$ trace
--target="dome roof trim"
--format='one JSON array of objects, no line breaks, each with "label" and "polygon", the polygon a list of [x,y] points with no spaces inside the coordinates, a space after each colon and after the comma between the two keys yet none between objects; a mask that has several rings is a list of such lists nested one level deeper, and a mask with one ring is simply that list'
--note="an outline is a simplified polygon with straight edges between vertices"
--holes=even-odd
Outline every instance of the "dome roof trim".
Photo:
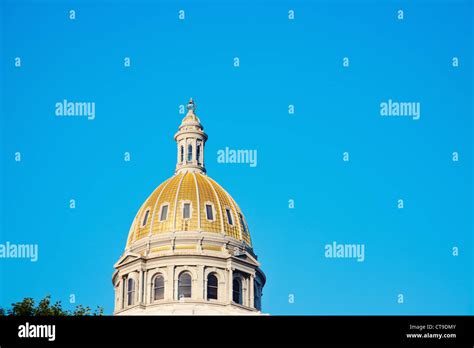
[{"label": "dome roof trim", "polygon": [[136,215],[129,232],[127,243],[127,248],[144,238],[166,233],[184,231],[207,232],[221,234],[246,244],[251,247],[250,233],[244,215],[235,201],[218,183],[203,173],[188,171],[184,171],[176,174],[157,187],[143,204]]}]

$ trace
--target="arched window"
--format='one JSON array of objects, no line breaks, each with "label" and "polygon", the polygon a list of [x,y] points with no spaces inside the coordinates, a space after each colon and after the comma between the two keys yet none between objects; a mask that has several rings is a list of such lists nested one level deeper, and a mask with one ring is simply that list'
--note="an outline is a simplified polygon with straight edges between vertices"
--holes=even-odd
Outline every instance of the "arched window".
[{"label": "arched window", "polygon": [[191,296],[191,275],[188,273],[182,273],[179,275],[178,282],[178,299],[185,298],[190,298]]},{"label": "arched window", "polygon": [[255,280],[254,285],[254,305],[256,309],[260,311],[261,309],[261,289],[259,283],[258,284]]},{"label": "arched window", "polygon": [[135,288],[135,281],[131,278],[128,279],[127,296],[127,301],[128,305],[132,305],[134,304]]},{"label": "arched window", "polygon": [[207,298],[208,300],[213,299],[218,299],[218,281],[217,277],[213,274],[209,274],[208,276],[207,283]]},{"label": "arched window", "polygon": [[187,156],[188,154],[187,159],[188,161],[192,161],[192,146],[190,143],[188,146],[188,152]]},{"label": "arched window", "polygon": [[202,164],[200,162],[201,146],[199,143],[196,148],[196,159],[198,164]]},{"label": "arched window", "polygon": [[164,299],[164,279],[162,275],[157,275],[159,276],[156,276],[153,283],[154,293],[154,300],[160,300]]},{"label": "arched window", "polygon": [[240,280],[236,278],[233,281],[233,302],[237,303],[238,304],[242,304],[242,285]]},{"label": "arched window", "polygon": [[180,148],[180,162],[183,162],[184,160],[184,146],[181,145]]}]

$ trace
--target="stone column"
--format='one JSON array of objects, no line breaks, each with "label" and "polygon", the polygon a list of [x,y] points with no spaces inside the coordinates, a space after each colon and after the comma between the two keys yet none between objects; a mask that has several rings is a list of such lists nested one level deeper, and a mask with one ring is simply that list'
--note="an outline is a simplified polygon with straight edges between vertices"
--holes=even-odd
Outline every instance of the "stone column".
[{"label": "stone column", "polygon": [[232,298],[233,288],[232,289],[233,283],[233,270],[234,270],[231,266],[228,270],[228,302],[230,303],[232,302]]},{"label": "stone column", "polygon": [[249,299],[248,293],[249,295],[248,286],[248,278],[246,277],[244,277],[242,283],[242,295],[241,293],[242,299],[242,305],[246,306],[250,305],[249,304],[248,298]]},{"label": "stone column", "polygon": [[225,303],[226,299],[226,283],[225,279],[220,279],[223,277],[219,277],[218,284],[218,301],[222,303]]},{"label": "stone column", "polygon": [[177,164],[181,163],[180,162],[180,146],[181,146],[179,141],[177,141]]},{"label": "stone column", "polygon": [[139,278],[140,276],[140,271],[135,271],[134,285],[135,287],[135,294],[134,298],[133,305],[136,305],[140,303],[140,296],[141,282]]},{"label": "stone column", "polygon": [[195,296],[192,296],[192,298],[201,300],[204,299],[204,266],[202,265],[197,265],[196,269],[197,273],[197,279],[196,290],[194,293]]},{"label": "stone column", "polygon": [[143,270],[141,269],[139,270],[138,281],[138,292],[139,290],[138,299],[138,303],[141,304],[143,303],[143,296],[142,296],[144,289],[144,285]]},{"label": "stone column", "polygon": [[249,297],[249,306],[253,308],[255,308],[254,299],[254,276],[252,273],[250,276],[250,280],[249,288],[250,286]]},{"label": "stone column", "polygon": [[205,153],[204,148],[205,144],[204,139],[201,143],[201,166],[205,167],[203,166],[205,166],[204,157],[204,151]]},{"label": "stone column", "polygon": [[120,296],[121,298],[120,302],[121,306],[121,309],[124,309],[126,304],[126,300],[125,300],[127,295],[126,288],[126,276],[122,276],[121,288],[121,292]]},{"label": "stone column", "polygon": [[174,298],[175,289],[174,270],[174,266],[170,265],[171,266],[167,266],[167,274],[165,288],[165,299],[168,300],[173,300]]},{"label": "stone column", "polygon": [[146,286],[145,291],[145,298],[144,302],[145,304],[149,304],[153,302],[152,295],[153,297],[152,281],[150,277],[149,270],[146,270],[145,275],[145,282]]},{"label": "stone column", "polygon": [[143,299],[142,301],[145,305],[149,303],[148,298],[149,291],[150,287],[150,285],[148,282],[148,270],[145,270],[144,273],[144,284]]},{"label": "stone column", "polygon": [[186,164],[188,160],[188,138],[184,138],[184,156],[183,160],[184,158],[183,164]]},{"label": "stone column", "polygon": [[122,301],[123,303],[123,288],[122,290],[123,284],[123,280],[124,279],[120,278],[117,290],[118,291],[117,296],[118,294],[118,300],[116,306],[116,311],[117,311],[123,308]]}]

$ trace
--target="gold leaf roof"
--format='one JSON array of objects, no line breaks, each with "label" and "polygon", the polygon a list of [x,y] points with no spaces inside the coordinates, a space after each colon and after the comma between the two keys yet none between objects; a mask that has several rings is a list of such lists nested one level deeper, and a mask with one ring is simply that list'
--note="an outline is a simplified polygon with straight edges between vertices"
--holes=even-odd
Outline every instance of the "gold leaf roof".
[{"label": "gold leaf roof", "polygon": [[[127,248],[135,242],[147,237],[162,233],[189,231],[220,233],[246,243],[251,247],[251,241],[248,226],[244,216],[239,207],[231,196],[216,182],[208,176],[199,172],[182,172],[176,174],[157,187],[141,206],[131,226],[127,242]],[[183,212],[183,203],[190,203],[190,217],[185,220]],[[206,211],[206,205],[210,205],[213,213],[213,220],[209,220]],[[162,219],[162,208],[167,205],[166,219]],[[230,213],[231,224],[228,217]]]}]

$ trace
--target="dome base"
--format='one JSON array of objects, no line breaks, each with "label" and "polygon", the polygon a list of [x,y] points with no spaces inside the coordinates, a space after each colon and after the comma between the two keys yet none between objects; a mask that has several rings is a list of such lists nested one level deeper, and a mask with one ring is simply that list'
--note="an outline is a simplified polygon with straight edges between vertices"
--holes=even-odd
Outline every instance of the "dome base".
[{"label": "dome base", "polygon": [[[230,253],[228,249],[219,247],[214,250],[198,249],[179,249],[179,243],[173,249],[153,252],[148,254],[144,252],[126,251],[115,265],[116,270],[112,279],[115,291],[115,315],[251,315],[260,314],[260,306],[263,287],[265,283],[265,276],[259,268],[260,264],[250,250],[241,250],[237,253]],[[192,238],[189,233],[186,238]]]}]

